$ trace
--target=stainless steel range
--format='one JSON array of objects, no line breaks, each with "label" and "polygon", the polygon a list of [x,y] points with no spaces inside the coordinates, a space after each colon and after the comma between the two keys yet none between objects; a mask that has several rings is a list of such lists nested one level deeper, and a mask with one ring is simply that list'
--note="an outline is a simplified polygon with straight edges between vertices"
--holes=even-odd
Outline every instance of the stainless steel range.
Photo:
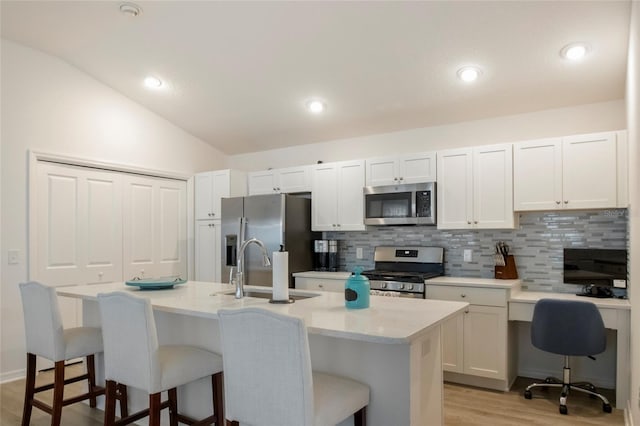
[{"label": "stainless steel range", "polygon": [[362,272],[370,281],[372,294],[378,295],[402,297],[425,298],[425,290],[424,279],[444,275],[444,248],[438,247],[398,247],[382,246],[376,247],[374,253],[375,269]]}]

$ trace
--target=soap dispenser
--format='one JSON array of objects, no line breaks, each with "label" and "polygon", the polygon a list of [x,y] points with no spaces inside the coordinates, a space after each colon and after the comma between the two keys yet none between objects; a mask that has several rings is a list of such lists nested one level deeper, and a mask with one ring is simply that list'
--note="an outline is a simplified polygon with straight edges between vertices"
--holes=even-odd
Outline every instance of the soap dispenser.
[{"label": "soap dispenser", "polygon": [[362,268],[356,267],[353,274],[348,278],[345,284],[345,306],[349,309],[361,309],[369,307],[370,297],[370,284],[367,276],[361,276]]}]

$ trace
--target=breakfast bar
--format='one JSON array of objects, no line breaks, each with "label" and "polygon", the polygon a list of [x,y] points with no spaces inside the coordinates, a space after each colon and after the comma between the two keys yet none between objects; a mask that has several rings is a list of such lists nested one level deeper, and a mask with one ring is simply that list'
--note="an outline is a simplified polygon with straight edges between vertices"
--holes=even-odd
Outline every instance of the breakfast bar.
[{"label": "breakfast bar", "polygon": [[[58,288],[58,295],[83,299],[83,325],[100,325],[96,295],[116,291],[135,292],[138,296],[149,298],[153,307],[161,344],[191,344],[216,352],[221,352],[217,318],[218,309],[237,309],[245,307],[260,307],[279,313],[303,318],[308,329],[311,357],[314,370],[342,375],[367,384],[372,389],[366,424],[377,426],[411,426],[443,424],[443,389],[441,349],[441,323],[461,313],[468,304],[463,302],[381,297],[372,296],[369,309],[346,310],[342,293],[293,291],[296,301],[291,304],[269,304],[269,288],[246,287],[251,296],[235,300],[231,285],[191,281],[170,289],[156,290],[141,290],[121,282],[115,283],[64,287]],[[179,402],[183,411],[198,418],[208,415],[211,396],[207,381],[204,379],[179,389]],[[147,402],[146,398],[132,389],[129,393],[129,405],[134,409],[143,408]],[[100,357],[98,363],[98,381],[103,381]],[[340,425],[352,425],[353,420],[349,418]]]}]

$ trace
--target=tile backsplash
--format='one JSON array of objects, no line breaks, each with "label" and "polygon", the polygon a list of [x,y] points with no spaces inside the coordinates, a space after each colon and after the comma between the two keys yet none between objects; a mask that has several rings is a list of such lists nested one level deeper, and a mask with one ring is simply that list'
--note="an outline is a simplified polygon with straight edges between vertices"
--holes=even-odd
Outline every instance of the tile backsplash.
[{"label": "tile backsplash", "polygon": [[[375,247],[385,245],[411,246],[437,246],[445,248],[445,274],[451,276],[493,278],[495,245],[496,241],[505,241],[510,247],[515,259],[519,276],[523,281],[523,287],[535,291],[575,292],[579,286],[563,284],[563,247],[628,249],[628,214],[626,208],[594,211],[545,212],[519,213],[519,227],[513,230],[439,230],[435,227],[419,226],[393,226],[369,227],[363,232],[325,232],[324,238],[338,240],[340,269],[352,271],[357,265],[369,270],[374,267],[373,256]],[[463,262],[463,249],[472,249],[472,262]],[[356,250],[360,246],[363,250],[363,259],[356,259]]]}]

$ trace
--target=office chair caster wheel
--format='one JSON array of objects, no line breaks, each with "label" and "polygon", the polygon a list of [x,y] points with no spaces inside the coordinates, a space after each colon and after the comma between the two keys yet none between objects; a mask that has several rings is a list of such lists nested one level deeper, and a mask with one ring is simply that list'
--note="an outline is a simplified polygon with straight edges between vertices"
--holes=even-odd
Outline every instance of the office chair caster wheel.
[{"label": "office chair caster wheel", "polygon": [[525,390],[524,393],[524,398],[527,399],[532,399],[532,392],[529,390]]},{"label": "office chair caster wheel", "polygon": [[610,404],[603,404],[603,411],[607,413],[611,413],[612,412],[612,408]]},{"label": "office chair caster wheel", "polygon": [[567,415],[568,413],[567,406],[565,405],[561,405],[560,404],[559,409],[560,414]]}]

